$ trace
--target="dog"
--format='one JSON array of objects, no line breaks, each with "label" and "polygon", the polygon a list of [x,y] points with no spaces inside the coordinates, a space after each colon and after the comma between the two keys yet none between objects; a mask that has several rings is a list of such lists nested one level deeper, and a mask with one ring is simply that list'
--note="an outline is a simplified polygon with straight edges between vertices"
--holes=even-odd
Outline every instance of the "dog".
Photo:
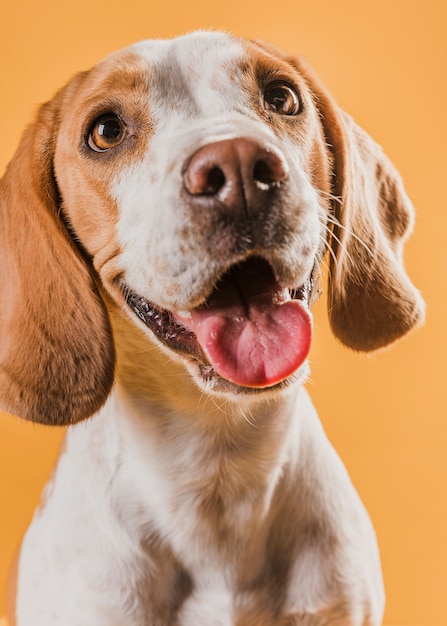
[{"label": "dog", "polygon": [[1,228],[0,392],[2,409],[38,423],[70,426],[58,464],[20,549],[11,624],[22,626],[372,626],[382,623],[384,593],[377,544],[371,522],[339,458],[328,441],[305,389],[312,332],[311,307],[320,295],[323,263],[328,263],[328,315],[335,336],[355,351],[373,351],[388,345],[423,322],[424,302],[403,268],[402,247],[413,226],[413,210],[398,174],[379,146],[342,111],[305,62],[268,44],[216,32],[197,32],[171,40],[147,40],[113,54],[88,71],[80,73],[39,110],[35,123],[27,130],[1,182]]}]

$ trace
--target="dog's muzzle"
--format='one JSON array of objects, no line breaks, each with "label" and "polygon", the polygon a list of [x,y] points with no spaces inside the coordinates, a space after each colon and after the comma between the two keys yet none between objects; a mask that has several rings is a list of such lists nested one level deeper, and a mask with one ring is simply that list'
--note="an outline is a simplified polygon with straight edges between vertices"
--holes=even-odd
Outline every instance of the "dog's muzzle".
[{"label": "dog's muzzle", "polygon": [[223,275],[212,292],[201,306],[192,310],[171,312],[160,308],[125,287],[123,289],[128,305],[165,345],[177,352],[198,361],[209,379],[211,372],[240,387],[260,389],[274,386],[291,376],[305,361],[311,345],[312,325],[308,304],[313,287],[312,277],[296,290],[285,289],[280,287],[269,264],[262,258],[253,257],[234,266]]}]

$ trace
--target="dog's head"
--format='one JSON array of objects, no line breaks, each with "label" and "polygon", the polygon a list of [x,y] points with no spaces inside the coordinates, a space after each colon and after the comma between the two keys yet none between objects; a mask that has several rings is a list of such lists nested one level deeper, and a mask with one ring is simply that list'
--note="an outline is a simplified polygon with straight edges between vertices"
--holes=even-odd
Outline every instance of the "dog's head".
[{"label": "dog's head", "polygon": [[334,333],[348,346],[365,352],[387,345],[417,325],[423,317],[423,302],[406,275],[402,262],[402,246],[412,226],[413,211],[397,173],[378,146],[340,110],[307,66],[298,58],[290,58],[273,47],[216,33],[198,33],[170,41],[146,41],[111,56],[89,71],[78,75],[51,101],[41,107],[36,123],[27,131],[1,183],[0,236],[1,240],[0,397],[3,408],[26,418],[49,423],[73,423],[92,414],[105,400],[113,383],[114,347],[104,297],[126,312],[156,342],[186,363],[199,383],[223,390],[271,388],[292,376],[306,359],[311,337],[310,305],[318,296],[319,264],[329,250],[328,310]]}]

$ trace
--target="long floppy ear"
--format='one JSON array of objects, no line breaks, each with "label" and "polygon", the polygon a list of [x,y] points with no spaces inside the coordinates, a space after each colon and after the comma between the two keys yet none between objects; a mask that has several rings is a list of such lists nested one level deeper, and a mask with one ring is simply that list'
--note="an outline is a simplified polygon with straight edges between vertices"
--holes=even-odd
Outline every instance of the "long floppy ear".
[{"label": "long floppy ear", "polygon": [[58,192],[53,175],[53,156],[61,109],[68,91],[75,88],[83,76],[79,74],[55,99],[41,107],[37,120],[25,133],[0,185],[0,409],[40,423],[61,425],[74,423],[91,415],[102,405],[110,391],[114,375],[114,349],[108,316],[95,284],[95,279],[89,264],[74,244],[60,216]]},{"label": "long floppy ear", "polygon": [[298,64],[313,92],[329,148],[332,152],[334,165],[333,192],[336,197],[334,204],[332,251],[329,285],[328,306],[331,325],[334,333],[346,345],[359,351],[371,351],[387,345],[405,334],[423,321],[425,308],[422,298],[406,274],[403,263],[403,245],[412,229],[414,212],[399,175],[380,147],[338,107],[309,69],[300,60]]}]

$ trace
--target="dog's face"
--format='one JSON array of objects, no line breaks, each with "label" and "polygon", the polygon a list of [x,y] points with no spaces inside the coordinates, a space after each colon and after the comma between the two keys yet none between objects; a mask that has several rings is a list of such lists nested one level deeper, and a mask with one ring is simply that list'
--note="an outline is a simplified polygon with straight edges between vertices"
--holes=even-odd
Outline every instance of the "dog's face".
[{"label": "dog's face", "polygon": [[[395,171],[375,144],[342,113],[301,60],[290,58],[272,47],[216,33],[197,33],[171,41],[146,41],[115,54],[90,70],[75,77],[40,113],[36,126],[25,138],[3,184],[4,206],[37,204],[46,217],[38,220],[40,233],[49,213],[55,222],[62,217],[70,232],[67,250],[83,264],[87,256],[87,290],[76,287],[74,275],[52,301],[72,301],[57,317],[52,343],[63,343],[68,323],[78,336],[65,351],[64,390],[71,362],[78,381],[94,365],[98,371],[97,394],[89,382],[90,407],[102,402],[110,386],[113,354],[107,322],[92,283],[99,282],[110,298],[171,355],[184,361],[201,385],[223,391],[272,388],[300,372],[310,347],[311,327],[309,306],[318,296],[318,268],[326,248],[331,248],[330,316],[335,333],[349,346],[366,350],[385,345],[415,325],[422,317],[422,302],[402,269],[400,249],[411,223],[412,211]],[[9,390],[25,386],[24,374],[17,385],[20,357],[15,353],[8,377]],[[74,265],[55,249],[49,253],[58,259],[55,272],[75,272]],[[34,184],[24,190],[25,161],[30,163]],[[4,314],[5,325],[18,327],[11,307]],[[24,412],[11,399],[13,392],[8,390],[6,404],[17,412]],[[42,246],[30,256],[42,265]],[[84,418],[92,409],[83,407],[75,410]],[[91,355],[91,336],[100,347]],[[22,182],[18,192],[16,180],[21,167]],[[9,259],[17,254],[8,241]],[[55,226],[60,238],[64,228],[61,222]]]},{"label": "dog's face", "polygon": [[266,53],[260,46],[221,35],[203,33],[172,41],[145,41],[108,59],[79,80],[62,117],[55,152],[55,173],[63,201],[63,210],[75,233],[91,257],[105,287],[120,305],[131,310],[137,324],[142,319],[159,340],[197,365],[198,378],[211,382],[231,381],[240,387],[269,387],[289,377],[303,362],[310,345],[310,324],[306,304],[312,272],[320,261],[325,244],[331,174],[325,140],[309,87],[293,66]]}]

